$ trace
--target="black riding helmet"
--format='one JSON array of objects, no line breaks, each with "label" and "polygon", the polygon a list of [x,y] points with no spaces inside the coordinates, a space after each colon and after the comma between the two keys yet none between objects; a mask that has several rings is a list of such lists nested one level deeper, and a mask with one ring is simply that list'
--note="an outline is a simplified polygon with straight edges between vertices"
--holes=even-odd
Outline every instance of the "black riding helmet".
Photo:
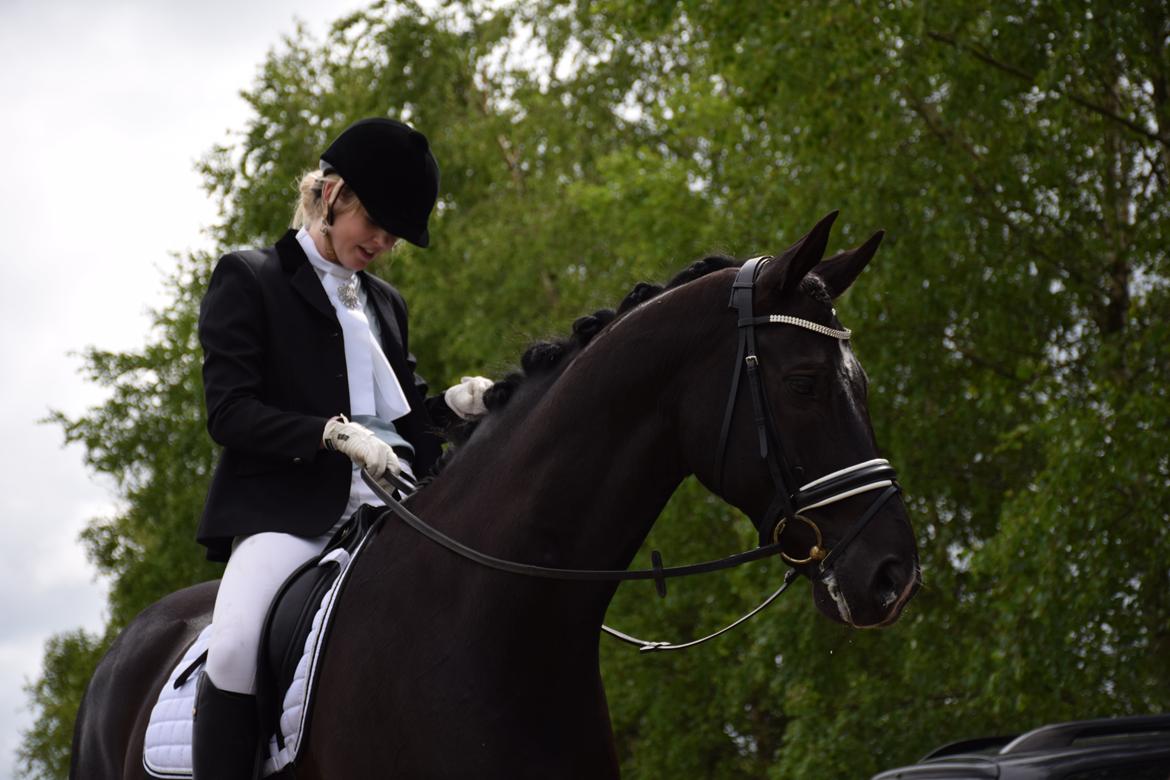
[{"label": "black riding helmet", "polygon": [[420,247],[429,245],[428,219],[438,197],[439,169],[425,136],[407,125],[388,118],[372,118],[358,121],[342,132],[321,156],[321,169],[336,171],[353,191],[373,220],[386,231]]}]

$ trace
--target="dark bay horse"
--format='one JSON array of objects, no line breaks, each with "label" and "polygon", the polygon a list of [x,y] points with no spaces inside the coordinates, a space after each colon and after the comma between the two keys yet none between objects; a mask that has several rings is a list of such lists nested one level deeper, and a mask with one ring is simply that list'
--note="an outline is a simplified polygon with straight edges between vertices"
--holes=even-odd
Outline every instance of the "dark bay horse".
[{"label": "dark bay horse", "polygon": [[[527,353],[525,381],[504,383],[489,407],[494,407],[441,473],[410,500],[410,509],[444,532],[493,556],[552,567],[618,569],[628,566],[673,491],[689,473],[760,525],[779,492],[761,454],[752,383],[738,380],[737,312],[727,306],[738,268],[727,259],[707,259],[685,271],[663,290],[641,286],[618,314],[579,320],[576,338]],[[385,777],[602,778],[619,775],[598,660],[599,629],[616,585],[535,579],[479,567],[390,519],[350,575],[319,679],[310,737],[301,750],[297,775],[302,780]],[[787,315],[805,324],[763,324],[756,332],[756,366],[785,465],[803,483],[879,457],[866,407],[866,380],[831,305],[869,262],[882,236],[821,262],[834,213],[781,255],[761,265],[748,297],[756,315]],[[81,703],[74,740],[72,778],[142,778],[143,731],[158,690],[186,647],[208,621],[218,584],[206,582],[162,599],[133,621],[100,664]],[[810,580],[815,604],[828,618],[862,628],[893,623],[920,583],[916,543],[899,496],[878,505],[870,493],[846,496],[805,512],[778,536],[793,559],[808,559],[815,527],[835,562],[827,572],[816,559],[794,564]],[[862,529],[855,524],[863,513],[873,516]]]}]

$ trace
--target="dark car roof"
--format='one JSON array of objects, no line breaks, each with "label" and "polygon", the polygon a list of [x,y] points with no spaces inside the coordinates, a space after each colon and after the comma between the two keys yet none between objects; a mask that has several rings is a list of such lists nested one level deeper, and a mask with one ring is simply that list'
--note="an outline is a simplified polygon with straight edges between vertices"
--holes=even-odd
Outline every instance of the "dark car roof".
[{"label": "dark car roof", "polygon": [[[917,764],[886,771],[874,776],[873,780],[893,780],[904,778],[916,780],[997,778],[1003,780],[1054,778],[1082,778],[1086,780],[1109,777],[1170,778],[1170,714],[1161,715],[1089,720],[1050,725],[1016,736],[987,737],[951,743],[932,751]],[[1148,770],[1150,774],[1136,774]]]}]

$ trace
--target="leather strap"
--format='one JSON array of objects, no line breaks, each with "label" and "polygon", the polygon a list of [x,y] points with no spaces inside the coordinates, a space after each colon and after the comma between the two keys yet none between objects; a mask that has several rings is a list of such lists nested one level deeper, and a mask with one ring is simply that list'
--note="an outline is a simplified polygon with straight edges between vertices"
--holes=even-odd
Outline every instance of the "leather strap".
[{"label": "leather strap", "polygon": [[888,486],[842,539],[835,544],[820,565],[821,571],[827,571],[835,560],[864,529],[888,500],[900,490],[896,484]]},{"label": "leather strap", "polygon": [[681,650],[690,648],[706,642],[731,630],[755,616],[772,603],[790,586],[797,576],[797,570],[790,569],[786,572],[783,582],[780,587],[759,605],[733,622],[719,630],[697,639],[681,643],[671,643],[660,641],[643,640],[609,627],[603,624],[601,628],[603,632],[618,640],[638,647],[640,652],[645,653]]},{"label": "leather strap", "polygon": [[762,545],[768,543],[780,518],[794,522],[797,513],[793,498],[795,492],[790,469],[772,419],[762,378],[755,336],[756,319],[753,314],[755,282],[763,266],[772,259],[769,255],[748,259],[739,270],[733,283],[729,308],[737,312],[737,328],[739,333],[736,365],[717,450],[716,485],[722,485],[725,454],[732,416],[737,399],[739,378],[741,373],[746,375],[751,397],[760,458],[766,462],[774,487],[773,498],[762,517],[755,521]]},{"label": "leather strap", "polygon": [[843,478],[827,480],[823,482],[819,480],[802,487],[797,493],[796,504],[802,512],[816,508],[856,494],[854,491],[861,492],[863,488],[876,486],[885,487],[896,482],[896,471],[885,460],[853,469]]},{"label": "leather strap", "polygon": [[[605,582],[611,581],[650,580],[661,583],[660,592],[665,592],[664,579],[718,571],[779,554],[780,544],[771,544],[716,560],[682,566],[629,570],[596,570],[548,567],[500,559],[469,547],[431,526],[408,509],[363,469],[362,478],[391,511],[409,526],[430,540],[463,557],[489,568],[515,574],[562,580]],[[409,491],[410,487],[397,476],[387,473],[384,478],[400,490]]]}]

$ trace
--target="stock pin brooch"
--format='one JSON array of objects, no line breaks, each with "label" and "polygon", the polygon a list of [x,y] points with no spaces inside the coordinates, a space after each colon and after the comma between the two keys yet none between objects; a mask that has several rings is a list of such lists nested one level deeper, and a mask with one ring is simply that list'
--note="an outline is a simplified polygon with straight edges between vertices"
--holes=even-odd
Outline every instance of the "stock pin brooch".
[{"label": "stock pin brooch", "polygon": [[338,285],[338,295],[339,299],[343,305],[350,309],[358,309],[360,306],[360,300],[358,296],[358,279],[356,274]]}]

